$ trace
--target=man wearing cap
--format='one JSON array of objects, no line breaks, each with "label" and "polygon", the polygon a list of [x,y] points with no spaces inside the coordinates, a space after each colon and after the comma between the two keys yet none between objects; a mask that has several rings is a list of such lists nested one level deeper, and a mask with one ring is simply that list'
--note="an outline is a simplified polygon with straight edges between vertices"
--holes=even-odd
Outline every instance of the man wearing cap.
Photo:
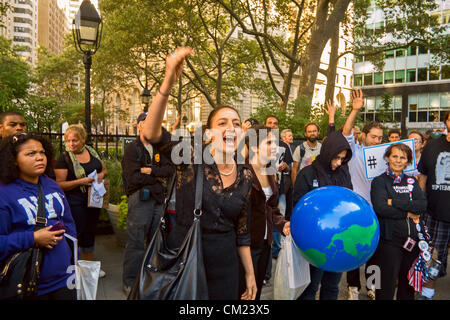
[{"label": "man wearing cap", "polygon": [[162,181],[167,178],[171,177],[175,171],[175,166],[145,139],[141,129],[148,113],[141,113],[137,120],[138,138],[126,146],[121,164],[122,166],[124,188],[128,197],[127,232],[127,241],[124,254],[123,275],[123,289],[126,295],[128,295],[138,273],[138,270],[144,256],[146,245],[156,231],[163,211],[163,205],[165,196]]}]

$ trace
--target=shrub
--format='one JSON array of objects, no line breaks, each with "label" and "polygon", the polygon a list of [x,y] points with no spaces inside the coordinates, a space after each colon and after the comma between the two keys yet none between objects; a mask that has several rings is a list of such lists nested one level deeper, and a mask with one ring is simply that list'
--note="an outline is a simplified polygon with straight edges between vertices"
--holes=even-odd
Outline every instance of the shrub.
[{"label": "shrub", "polygon": [[109,159],[104,161],[108,171],[108,175],[107,177],[110,181],[110,203],[114,204],[118,204],[122,201],[121,197],[125,194],[123,187],[122,176],[122,170],[120,161],[116,159]]}]

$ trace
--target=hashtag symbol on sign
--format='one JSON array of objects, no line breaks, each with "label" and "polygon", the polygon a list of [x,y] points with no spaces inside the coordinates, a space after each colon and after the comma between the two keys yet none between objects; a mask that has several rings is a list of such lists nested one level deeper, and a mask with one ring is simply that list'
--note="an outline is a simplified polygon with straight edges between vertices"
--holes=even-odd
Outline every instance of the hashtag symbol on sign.
[{"label": "hashtag symbol on sign", "polygon": [[370,169],[374,169],[375,168],[377,164],[376,159],[374,156],[372,156],[368,158],[368,165]]}]

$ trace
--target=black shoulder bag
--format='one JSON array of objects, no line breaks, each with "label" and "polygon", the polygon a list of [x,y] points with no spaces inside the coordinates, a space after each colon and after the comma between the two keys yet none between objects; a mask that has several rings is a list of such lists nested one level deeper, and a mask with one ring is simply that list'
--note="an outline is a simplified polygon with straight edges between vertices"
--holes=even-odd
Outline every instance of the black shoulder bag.
[{"label": "black shoulder bag", "polygon": [[[130,293],[128,299],[131,300],[208,300],[208,291],[202,251],[202,244],[200,224],[200,217],[202,214],[202,209],[203,175],[202,166],[198,166],[196,176],[194,220],[185,237],[180,247],[176,249],[172,249],[167,246],[166,215],[162,218],[156,233],[150,242],[145,255],[136,280]],[[165,213],[174,188],[173,183],[165,203],[164,212]]]},{"label": "black shoulder bag", "polygon": [[[37,287],[39,283],[40,269],[42,261],[43,251],[36,245],[18,253],[13,254],[0,263],[0,300],[3,299],[20,300],[29,298],[37,294]],[[39,182],[38,187],[39,196],[37,217],[34,231],[37,231],[43,228],[47,225],[47,220],[45,217],[45,207],[42,187]]]}]

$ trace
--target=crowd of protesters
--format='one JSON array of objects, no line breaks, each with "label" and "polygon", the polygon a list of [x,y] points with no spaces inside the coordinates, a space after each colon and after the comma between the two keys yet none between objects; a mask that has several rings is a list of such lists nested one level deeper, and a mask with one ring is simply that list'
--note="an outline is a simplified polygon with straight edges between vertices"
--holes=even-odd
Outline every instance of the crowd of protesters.
[{"label": "crowd of protesters", "polygon": [[[267,116],[262,126],[254,118],[241,121],[238,111],[231,106],[219,106],[210,112],[204,134],[208,138],[202,149],[213,161],[208,164],[174,164],[171,155],[179,140],[172,138],[175,130],[167,131],[162,126],[170,91],[180,75],[186,57],[194,53],[191,48],[179,48],[167,57],[165,76],[147,112],[137,118],[138,137],[125,148],[122,163],[124,187],[128,198],[127,242],[123,264],[123,290],[128,295],[136,279],[139,265],[162,217],[168,182],[174,178],[175,186],[170,209],[175,218],[172,222],[168,243],[174,249],[180,245],[193,221],[195,194],[195,176],[199,169],[204,180],[201,223],[203,255],[209,298],[213,300],[260,299],[262,288],[272,274],[272,261],[276,261],[280,250],[280,237],[290,235],[290,220],[295,203],[309,191],[323,186],[334,185],[352,189],[371,204],[379,220],[381,239],[375,253],[362,269],[375,264],[381,269],[381,288],[366,287],[369,299],[392,300],[397,289],[396,299],[415,299],[415,288],[408,283],[408,273],[419,252],[422,230],[427,230],[441,266],[438,278],[446,275],[450,227],[450,115],[447,111],[442,119],[448,133],[431,140],[417,130],[404,134],[398,129],[389,130],[386,141],[391,143],[384,155],[388,165],[386,172],[370,181],[364,171],[364,148],[383,144],[384,125],[373,121],[365,123],[361,129],[354,124],[365,102],[361,89],[352,92],[352,109],[342,128],[335,128],[334,119],[336,108],[332,101],[327,101],[328,130],[322,140],[319,126],[313,122],[304,125],[304,141],[293,150],[293,135],[290,129],[282,130],[278,138],[279,119],[273,115]],[[65,133],[66,151],[61,153],[54,166],[53,149],[48,141],[36,134],[28,133],[25,118],[19,112],[9,111],[0,115],[0,261],[13,254],[34,246],[42,247],[45,254],[36,299],[75,299],[74,292],[67,288],[67,267],[73,263],[71,246],[63,233],[77,237],[83,260],[93,260],[96,228],[100,209],[88,207],[88,190],[95,181],[90,175],[96,171],[97,183],[101,183],[108,173],[104,163],[95,149],[87,144],[87,134],[82,125],[70,125]],[[324,271],[310,265],[311,282],[300,296],[299,300],[314,300],[319,289],[321,300],[337,300],[342,274]],[[346,272],[349,300],[358,300],[361,287],[360,268]],[[36,228],[37,213],[41,197],[45,200],[46,224],[43,228]],[[417,297],[421,299],[433,299],[435,282],[430,281]],[[252,146],[244,133],[250,129],[256,132],[258,144]],[[400,141],[403,136],[414,140],[414,154],[410,147]],[[276,162],[275,171],[266,172],[267,162]],[[413,173],[404,173],[405,168],[415,160]],[[52,226],[60,221],[65,229],[53,231]],[[245,148],[238,152],[238,144],[245,135]],[[244,163],[237,161],[240,155],[246,159]]]}]

